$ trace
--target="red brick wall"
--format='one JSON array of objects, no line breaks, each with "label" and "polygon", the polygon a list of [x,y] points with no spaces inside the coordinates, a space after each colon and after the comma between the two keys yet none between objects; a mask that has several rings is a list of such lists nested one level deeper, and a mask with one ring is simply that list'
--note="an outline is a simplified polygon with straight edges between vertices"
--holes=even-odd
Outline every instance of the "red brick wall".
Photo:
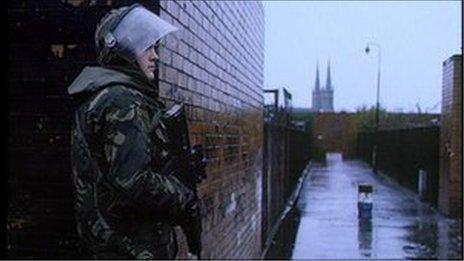
[{"label": "red brick wall", "polygon": [[[310,126],[312,130],[312,137],[314,148],[313,155],[320,158],[327,152],[341,152],[345,158],[352,158],[356,156],[357,138],[358,132],[362,132],[361,122],[363,115],[356,113],[343,113],[326,112],[324,113],[312,113],[310,117]],[[429,126],[432,119],[437,119],[439,115],[433,114],[392,113],[387,113],[384,117],[380,116],[380,130],[410,128],[422,126]]]},{"label": "red brick wall", "polygon": [[156,12],[160,12],[162,17],[183,29],[177,42],[170,41],[159,53],[165,65],[160,71],[160,94],[166,102],[184,101],[188,106],[192,142],[205,144],[210,162],[207,180],[200,187],[199,193],[206,205],[204,244],[204,257],[209,258],[254,258],[259,256],[261,244],[260,240],[262,116],[264,13],[262,2],[220,2],[188,1],[116,0],[97,1],[75,0],[54,0],[38,1],[17,0],[8,2],[8,104],[9,108],[8,167],[8,256],[16,258],[52,258],[65,259],[82,258],[77,250],[69,160],[69,131],[74,105],[65,89],[85,65],[96,64],[93,37],[96,23],[110,9],[139,2]]},{"label": "red brick wall", "polygon": [[[264,9],[262,3],[243,1],[161,1],[160,16],[181,29],[172,36],[168,37],[159,51],[163,64],[159,71],[159,80],[160,96],[168,103],[183,101],[187,106],[192,143],[200,143],[206,146],[209,163],[207,171],[208,179],[199,186],[200,197],[204,200],[207,211],[203,224],[205,232],[203,236],[205,258],[259,258],[261,246],[260,234],[261,222],[262,128],[263,80]],[[185,243],[183,246],[180,257],[185,256]]]},{"label": "red brick wall", "polygon": [[445,214],[452,217],[462,217],[462,123],[462,55],[454,55],[443,63],[442,109],[440,143],[440,177],[439,200],[439,210]]},{"label": "red brick wall", "polygon": [[354,157],[356,153],[357,133],[357,119],[355,114],[341,113],[316,113],[311,115],[310,127],[312,131],[313,155],[317,158],[324,157],[326,152],[339,152],[343,154],[343,157],[348,158]]}]

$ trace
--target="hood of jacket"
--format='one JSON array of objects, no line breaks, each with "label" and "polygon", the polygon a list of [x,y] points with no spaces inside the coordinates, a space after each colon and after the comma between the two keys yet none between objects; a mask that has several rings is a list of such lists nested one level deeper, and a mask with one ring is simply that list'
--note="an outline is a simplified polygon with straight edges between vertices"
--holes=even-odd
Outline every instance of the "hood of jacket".
[{"label": "hood of jacket", "polygon": [[110,66],[106,67],[96,66],[86,66],[71,84],[68,88],[68,93],[72,95],[87,93],[90,94],[112,85],[122,85],[129,88],[133,88],[151,96],[156,97],[157,95],[157,89],[155,85],[147,80],[138,70],[133,69],[122,66]]}]

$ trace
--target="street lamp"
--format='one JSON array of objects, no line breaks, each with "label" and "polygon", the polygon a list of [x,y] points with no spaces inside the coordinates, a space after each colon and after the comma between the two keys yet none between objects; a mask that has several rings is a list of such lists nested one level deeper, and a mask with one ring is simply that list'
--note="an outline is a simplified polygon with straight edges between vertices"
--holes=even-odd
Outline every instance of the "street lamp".
[{"label": "street lamp", "polygon": [[374,173],[378,174],[377,173],[377,158],[378,140],[379,118],[379,110],[380,105],[379,103],[380,91],[380,87],[381,65],[381,49],[380,45],[374,42],[368,42],[366,47],[365,50],[366,54],[369,54],[370,50],[370,46],[375,46],[378,50],[378,64],[377,85],[377,89],[376,106],[375,117],[374,138],[374,146],[372,154],[373,169]]}]

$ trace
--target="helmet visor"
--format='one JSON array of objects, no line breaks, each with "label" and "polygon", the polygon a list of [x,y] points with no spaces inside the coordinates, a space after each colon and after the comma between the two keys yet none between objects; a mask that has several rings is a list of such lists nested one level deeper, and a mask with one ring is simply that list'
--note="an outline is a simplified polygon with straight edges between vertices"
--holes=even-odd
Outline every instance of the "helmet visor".
[{"label": "helmet visor", "polygon": [[127,13],[114,30],[113,34],[117,43],[117,49],[119,53],[130,60],[136,59],[141,53],[154,44],[160,39],[171,32],[178,30],[178,28],[163,20],[153,13],[141,6],[137,6]]}]

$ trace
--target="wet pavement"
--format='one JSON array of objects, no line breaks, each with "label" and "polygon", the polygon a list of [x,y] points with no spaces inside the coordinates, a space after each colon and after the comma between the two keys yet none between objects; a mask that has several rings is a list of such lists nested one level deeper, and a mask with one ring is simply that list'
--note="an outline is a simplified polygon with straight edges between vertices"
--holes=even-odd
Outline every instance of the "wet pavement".
[{"label": "wet pavement", "polygon": [[[301,193],[295,208],[288,214],[280,229],[266,258],[291,259],[462,259],[462,220],[448,219],[438,213],[427,203],[421,202],[417,195],[389,180],[373,173],[367,164],[359,161],[342,161],[340,154],[328,154],[326,164],[314,164],[302,187]],[[372,219],[358,219],[358,211],[357,207],[359,183],[368,183],[374,186]]]}]

